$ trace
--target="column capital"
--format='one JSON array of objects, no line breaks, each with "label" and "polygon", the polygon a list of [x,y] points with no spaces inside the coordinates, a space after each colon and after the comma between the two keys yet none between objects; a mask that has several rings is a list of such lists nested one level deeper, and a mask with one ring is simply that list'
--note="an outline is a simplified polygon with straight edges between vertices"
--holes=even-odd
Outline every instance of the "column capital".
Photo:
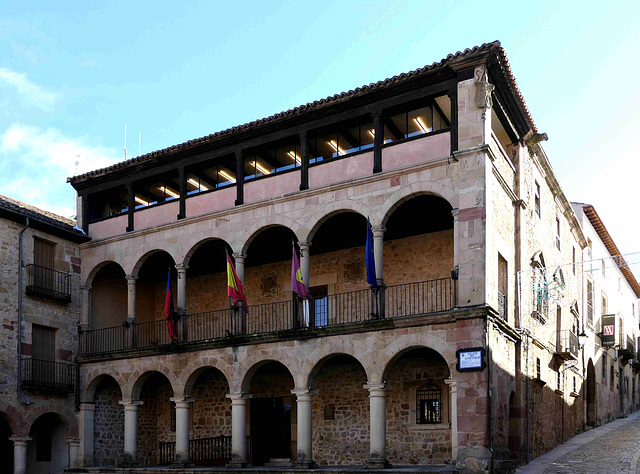
[{"label": "column capital", "polygon": [[299,400],[304,398],[309,396],[309,400],[315,395],[319,393],[318,390],[316,390],[309,388],[296,388],[292,390],[291,389],[291,394],[296,395]]},{"label": "column capital", "polygon": [[372,226],[372,233],[374,237],[379,236],[383,236],[386,229],[384,226],[380,225],[375,225],[377,226]]},{"label": "column capital", "polygon": [[457,382],[455,379],[449,378],[448,379],[444,379],[444,383],[447,385],[449,385],[451,393],[452,392],[456,392],[457,390]]},{"label": "column capital", "polygon": [[188,407],[191,402],[192,404],[195,400],[192,398],[188,396],[183,396],[185,397],[174,397],[170,398],[170,401],[175,403],[176,407],[177,408],[181,408]]},{"label": "column capital", "polygon": [[188,266],[188,265],[181,263],[179,263],[175,265],[176,270],[179,272],[186,272],[189,267]]},{"label": "column capital", "polygon": [[81,285],[80,287],[81,291],[86,292],[91,290],[91,285]]},{"label": "column capital", "polygon": [[390,388],[384,383],[368,383],[363,385],[363,387],[370,392],[370,397],[386,397],[386,391]]},{"label": "column capital", "polygon": [[247,400],[252,397],[250,396],[252,395],[242,392],[234,392],[236,393],[232,393],[226,394],[226,398],[232,399],[231,400],[233,405],[234,404],[246,404]]},{"label": "column capital", "polygon": [[235,252],[232,254],[234,258],[235,259],[237,260],[240,259],[244,260],[247,256],[245,253],[239,252]]},{"label": "column capital", "polygon": [[138,277],[137,275],[126,275],[125,277],[127,281],[128,284],[134,284]]},{"label": "column capital", "polygon": [[134,411],[132,410],[137,410],[138,407],[143,405],[143,401],[139,400],[120,400],[118,403],[124,407],[125,411],[129,410]]},{"label": "column capital", "polygon": [[312,243],[311,243],[307,241],[300,241],[299,240],[298,245],[301,251],[306,250],[308,251]]},{"label": "column capital", "polygon": [[76,438],[67,438],[66,440],[69,445],[73,447],[76,447],[80,445],[80,439]]},{"label": "column capital", "polygon": [[453,215],[454,222],[458,220],[459,212],[459,208],[455,208],[451,210],[452,217]]},{"label": "column capital", "polygon": [[21,446],[25,446],[29,443],[28,442],[33,440],[33,438],[28,436],[12,436],[8,438],[11,441],[16,445]]}]

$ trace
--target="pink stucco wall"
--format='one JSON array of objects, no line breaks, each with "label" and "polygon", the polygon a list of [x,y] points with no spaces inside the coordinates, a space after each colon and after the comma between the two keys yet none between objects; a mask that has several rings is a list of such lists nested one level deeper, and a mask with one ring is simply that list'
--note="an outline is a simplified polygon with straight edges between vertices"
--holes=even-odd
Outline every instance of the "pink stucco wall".
[{"label": "pink stucco wall", "polygon": [[372,174],[373,166],[373,152],[368,152],[351,157],[342,159],[309,168],[309,184],[311,188],[315,188],[334,183],[356,178],[367,176]]},{"label": "pink stucco wall", "polygon": [[237,194],[236,186],[229,186],[209,193],[190,196],[186,199],[186,213],[187,217],[195,216],[233,207]]},{"label": "pink stucco wall", "polygon": [[387,147],[383,149],[382,155],[383,169],[387,170],[400,168],[420,163],[427,162],[438,159],[447,157],[451,154],[450,139],[450,132],[445,132],[429,137],[414,140],[404,143]]},{"label": "pink stucco wall", "polygon": [[167,223],[176,221],[179,210],[179,201],[177,200],[159,206],[146,209],[138,209],[134,214],[134,226],[135,230],[139,230],[156,226]]},{"label": "pink stucco wall", "polygon": [[118,235],[125,234],[128,221],[127,213],[119,216],[89,224],[88,229],[88,233],[94,240],[98,240]]},{"label": "pink stucco wall", "polygon": [[245,203],[256,202],[279,196],[295,192],[299,190],[300,180],[301,180],[300,171],[294,171],[281,175],[275,175],[263,180],[245,183],[244,188],[244,199]]}]

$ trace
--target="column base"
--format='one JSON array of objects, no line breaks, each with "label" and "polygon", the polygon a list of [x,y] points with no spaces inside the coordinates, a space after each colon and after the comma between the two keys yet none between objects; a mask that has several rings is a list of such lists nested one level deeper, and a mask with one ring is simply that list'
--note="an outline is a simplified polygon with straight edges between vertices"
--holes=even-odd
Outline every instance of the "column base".
[{"label": "column base", "polygon": [[317,463],[315,461],[311,460],[300,460],[302,461],[297,461],[293,463],[292,462],[292,467],[298,469],[314,469],[318,467]]},{"label": "column base", "polygon": [[371,459],[366,462],[364,467],[367,469],[387,469],[392,467],[391,463],[388,460],[384,459]]}]

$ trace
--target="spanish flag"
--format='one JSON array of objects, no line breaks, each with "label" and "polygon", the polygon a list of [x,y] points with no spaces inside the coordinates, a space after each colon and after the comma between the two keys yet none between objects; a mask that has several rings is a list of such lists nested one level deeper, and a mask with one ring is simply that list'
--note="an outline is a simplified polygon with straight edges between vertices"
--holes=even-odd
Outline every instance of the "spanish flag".
[{"label": "spanish flag", "polygon": [[297,293],[300,297],[304,299],[308,299],[309,297],[305,284],[301,271],[297,253],[295,246],[293,242],[292,272],[291,277],[291,288],[292,292]]},{"label": "spanish flag", "polygon": [[228,296],[233,299],[237,302],[242,301],[245,306],[245,310],[248,305],[243,291],[242,283],[238,277],[228,252],[226,252],[227,265],[228,287]]}]

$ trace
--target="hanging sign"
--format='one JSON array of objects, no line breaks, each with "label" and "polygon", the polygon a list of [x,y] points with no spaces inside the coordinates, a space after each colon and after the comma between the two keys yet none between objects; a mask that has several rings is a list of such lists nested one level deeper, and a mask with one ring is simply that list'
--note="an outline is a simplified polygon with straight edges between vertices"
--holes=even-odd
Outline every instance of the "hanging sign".
[{"label": "hanging sign", "polygon": [[602,315],[601,319],[602,323],[602,327],[601,340],[603,347],[613,347],[615,344],[615,327],[616,317],[615,313],[610,315]]}]

